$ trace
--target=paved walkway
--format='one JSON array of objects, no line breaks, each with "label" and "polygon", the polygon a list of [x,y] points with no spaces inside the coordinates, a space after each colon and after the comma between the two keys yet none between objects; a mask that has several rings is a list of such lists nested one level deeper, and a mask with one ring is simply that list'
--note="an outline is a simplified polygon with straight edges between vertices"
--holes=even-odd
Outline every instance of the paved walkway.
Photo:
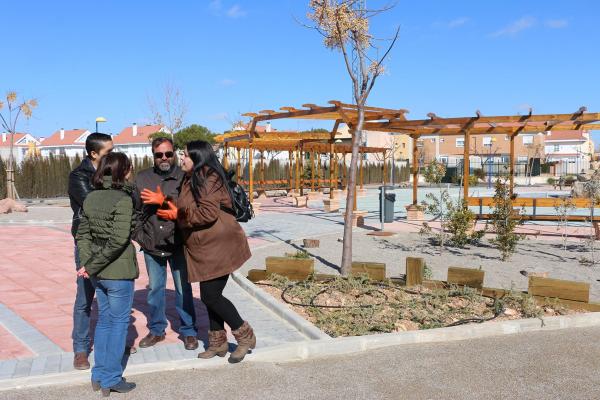
[{"label": "paved walkway", "polygon": [[[0,251],[4,258],[0,266],[0,379],[66,371],[72,368],[71,338],[72,308],[75,291],[75,276],[72,238],[69,231],[71,211],[64,199],[49,203],[33,205],[28,213],[0,215]],[[252,259],[244,268],[261,268],[264,264],[264,252],[271,246],[307,237],[341,235],[343,227],[342,213],[323,213],[321,201],[309,202],[309,208],[300,209],[292,207],[290,198],[261,199],[261,210],[259,216],[243,226],[249,237],[251,248],[260,256]],[[242,316],[252,322],[258,332],[259,346],[264,347],[291,341],[306,340],[304,336],[274,314],[266,310],[232,281],[227,287],[227,295],[239,306]],[[131,364],[196,357],[197,351],[187,352],[178,338],[178,320],[173,304],[174,293],[172,282],[169,277],[167,296],[169,326],[166,341],[152,349],[141,349],[128,360]],[[141,275],[137,282],[128,342],[134,345],[147,333],[146,323],[147,307],[145,303],[147,278],[143,258],[139,256]],[[373,231],[379,226],[376,210],[376,190],[370,189],[368,197],[359,199],[359,208],[371,210],[366,221]],[[196,305],[201,339],[206,340],[207,320],[203,305],[197,300]],[[398,231],[415,231],[420,226],[402,220],[401,218],[391,224],[386,224],[386,229]],[[404,213],[397,202],[398,213]],[[198,299],[198,288],[196,284],[195,295]]]},{"label": "paved walkway", "polygon": [[[466,399],[555,399],[588,400],[600,398],[600,374],[599,370],[600,346],[597,339],[600,334],[600,328],[584,328],[555,331],[537,332],[455,342],[399,346],[348,355],[286,363],[253,363],[250,358],[239,365],[197,370],[168,371],[128,377],[138,385],[136,390],[126,396],[118,396],[132,400],[165,399],[256,400],[269,399],[287,400],[304,399]],[[91,391],[88,383],[84,385],[49,387],[0,392],[0,400],[97,399],[99,395]]]},{"label": "paved walkway", "polygon": [[[0,251],[4,259],[0,266],[0,366],[0,380],[35,375],[62,372],[72,370],[73,355],[71,338],[73,301],[75,294],[75,271],[73,259],[73,242],[70,233],[70,225],[55,222],[68,220],[71,210],[60,206],[30,207],[30,212],[25,214],[11,214],[0,217]],[[231,280],[224,293],[237,305],[242,316],[253,323],[257,333],[259,348],[293,341],[308,340],[305,336],[259,303]],[[170,322],[165,342],[149,349],[141,349],[129,358],[129,363],[134,364],[196,357],[198,351],[186,351],[178,337],[179,322],[174,306],[174,290],[172,281],[169,275],[167,290],[167,316]],[[136,282],[132,321],[128,336],[128,343],[135,346],[146,334],[148,309],[146,302],[148,280],[142,255],[138,254],[141,276]],[[251,247],[255,249],[278,240],[273,227],[265,221],[263,226],[258,219],[252,222],[262,234],[254,234],[249,240]],[[199,286],[194,284],[199,335],[203,342],[207,340],[208,323],[205,308],[199,300]],[[92,334],[97,316],[95,306],[92,313]]]}]

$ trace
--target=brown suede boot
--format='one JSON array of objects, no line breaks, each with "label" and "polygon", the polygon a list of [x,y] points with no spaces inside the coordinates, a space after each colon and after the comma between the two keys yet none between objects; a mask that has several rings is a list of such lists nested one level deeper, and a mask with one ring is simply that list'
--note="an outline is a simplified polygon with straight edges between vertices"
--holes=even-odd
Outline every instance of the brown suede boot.
[{"label": "brown suede boot", "polygon": [[239,329],[232,331],[232,333],[236,339],[238,344],[236,349],[230,356],[228,360],[231,363],[237,363],[243,360],[245,356],[250,350],[255,348],[256,344],[256,338],[252,328],[245,320],[243,324]]},{"label": "brown suede boot", "polygon": [[225,330],[220,330],[218,331],[209,331],[209,347],[203,352],[198,354],[198,358],[207,359],[212,358],[216,356],[223,357],[227,354],[228,350],[228,346],[227,335]]}]

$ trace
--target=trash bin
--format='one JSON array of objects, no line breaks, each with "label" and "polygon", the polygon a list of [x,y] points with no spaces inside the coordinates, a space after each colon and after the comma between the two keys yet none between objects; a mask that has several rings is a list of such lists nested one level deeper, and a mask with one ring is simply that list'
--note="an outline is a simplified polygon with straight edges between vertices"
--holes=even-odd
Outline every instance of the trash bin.
[{"label": "trash bin", "polygon": [[[383,202],[384,211],[383,214],[381,208],[382,204],[381,197],[382,193],[381,191],[382,187],[380,187],[379,200],[379,208],[380,222],[389,223],[394,221],[394,205],[396,198],[396,193],[385,193],[385,198]],[[381,221],[381,215],[384,215],[384,221]],[[386,187],[387,189],[392,187]]]}]

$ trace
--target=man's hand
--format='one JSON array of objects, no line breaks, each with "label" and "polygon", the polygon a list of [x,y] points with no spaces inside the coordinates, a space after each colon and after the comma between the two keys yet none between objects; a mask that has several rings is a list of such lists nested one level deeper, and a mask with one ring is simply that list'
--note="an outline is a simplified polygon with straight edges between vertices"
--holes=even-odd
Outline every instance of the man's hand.
[{"label": "man's hand", "polygon": [[82,277],[86,279],[89,279],[89,275],[86,270],[85,267],[81,267],[81,268],[77,270],[77,275],[78,277]]},{"label": "man's hand", "polygon": [[157,186],[156,193],[148,189],[144,189],[141,193],[140,196],[144,204],[150,204],[162,206],[165,201],[166,197],[161,190],[160,186]]},{"label": "man's hand", "polygon": [[167,202],[168,208],[169,209],[161,209],[157,210],[156,215],[161,218],[167,220],[176,220],[177,218],[178,211],[177,207],[173,202],[169,201]]}]

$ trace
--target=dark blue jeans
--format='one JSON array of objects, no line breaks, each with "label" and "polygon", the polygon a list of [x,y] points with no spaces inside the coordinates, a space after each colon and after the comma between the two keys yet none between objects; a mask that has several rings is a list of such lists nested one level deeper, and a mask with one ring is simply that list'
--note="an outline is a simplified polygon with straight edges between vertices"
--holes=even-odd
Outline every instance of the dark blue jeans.
[{"label": "dark blue jeans", "polygon": [[[91,308],[94,297],[94,288],[92,283],[89,279],[85,279],[81,277],[77,277],[77,288],[73,311],[73,326],[72,335],[74,352],[81,352],[90,353],[91,340],[89,334],[90,326],[90,316]],[[80,267],[80,261],[77,246],[75,246],[74,253],[75,264],[77,271]]]},{"label": "dark blue jeans", "polygon": [[164,257],[155,256],[144,252],[144,257],[149,279],[149,289],[147,298],[147,302],[150,308],[150,317],[148,320],[148,327],[152,335],[159,336],[164,335],[168,325],[166,315],[166,307],[165,296],[167,277],[167,262],[170,266],[176,294],[176,302],[175,306],[179,316],[181,325],[179,333],[184,336],[197,336],[196,323],[196,316],[194,307],[192,287],[188,281],[187,268],[182,248],[174,252],[172,256]]},{"label": "dark blue jeans", "polygon": [[92,278],[95,286],[99,313],[94,338],[94,366],[92,370],[92,380],[99,382],[102,388],[108,388],[115,385],[121,381],[124,368],[123,364],[125,345],[133,301],[134,293],[134,280],[107,280]]}]

